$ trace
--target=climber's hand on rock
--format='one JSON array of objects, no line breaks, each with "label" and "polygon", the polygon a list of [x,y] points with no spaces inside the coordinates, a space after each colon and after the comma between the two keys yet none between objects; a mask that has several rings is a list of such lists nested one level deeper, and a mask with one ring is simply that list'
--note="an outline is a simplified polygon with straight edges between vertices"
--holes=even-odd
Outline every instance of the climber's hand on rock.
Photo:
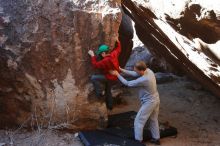
[{"label": "climber's hand on rock", "polygon": [[95,56],[94,52],[91,50],[89,50],[88,53],[91,57]]},{"label": "climber's hand on rock", "polygon": [[120,75],[119,74],[118,71],[114,70],[109,71],[110,74],[116,76]]},{"label": "climber's hand on rock", "polygon": [[118,37],[115,42],[115,48],[118,47],[119,41]]},{"label": "climber's hand on rock", "polygon": [[119,39],[117,37],[116,42],[117,43],[119,43]]}]

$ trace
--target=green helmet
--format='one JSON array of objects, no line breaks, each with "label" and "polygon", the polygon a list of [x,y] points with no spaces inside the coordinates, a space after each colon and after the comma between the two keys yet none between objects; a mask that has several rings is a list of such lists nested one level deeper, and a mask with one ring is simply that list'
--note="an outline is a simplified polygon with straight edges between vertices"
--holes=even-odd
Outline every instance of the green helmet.
[{"label": "green helmet", "polygon": [[105,45],[101,45],[97,51],[96,52],[97,55],[100,55],[101,53],[109,51],[109,46]]}]

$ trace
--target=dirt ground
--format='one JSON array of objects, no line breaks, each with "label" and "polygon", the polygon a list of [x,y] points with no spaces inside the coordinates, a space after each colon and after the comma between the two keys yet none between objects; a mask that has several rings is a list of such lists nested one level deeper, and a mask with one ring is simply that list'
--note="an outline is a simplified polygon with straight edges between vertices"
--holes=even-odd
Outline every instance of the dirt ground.
[{"label": "dirt ground", "polygon": [[[212,95],[208,92],[201,88],[200,85],[185,78],[180,78],[172,82],[158,85],[160,96],[161,101],[160,112],[159,118],[161,122],[169,121],[171,125],[177,127],[179,135],[175,138],[167,138],[161,139],[161,145],[164,146],[220,146],[220,99]],[[68,133],[52,130],[38,130],[33,132],[29,132],[25,130],[19,129],[16,131],[4,130],[0,130],[0,146],[6,145],[27,146],[69,146],[67,145],[76,146],[82,146],[78,138],[72,133]],[[128,103],[125,105],[118,105],[110,114],[120,113],[125,111],[138,110],[139,106],[138,98],[136,98],[135,89],[130,90],[124,89],[125,92],[122,94],[122,98]],[[149,143],[145,143],[149,146],[153,145]]]}]

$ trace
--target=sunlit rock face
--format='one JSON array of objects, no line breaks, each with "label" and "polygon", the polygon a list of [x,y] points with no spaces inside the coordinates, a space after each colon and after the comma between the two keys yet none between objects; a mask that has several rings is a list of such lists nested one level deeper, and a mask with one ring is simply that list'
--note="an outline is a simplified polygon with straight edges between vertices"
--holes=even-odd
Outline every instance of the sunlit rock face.
[{"label": "sunlit rock face", "polygon": [[0,126],[2,127],[25,123],[25,125],[52,126],[74,128],[72,129],[94,128],[104,125],[107,119],[107,111],[104,103],[100,102],[92,102],[88,101],[88,94],[91,90],[91,85],[89,81],[89,77],[93,72],[87,52],[90,48],[94,49],[103,42],[112,48],[117,38],[122,15],[117,1],[88,0],[0,0],[0,94]]},{"label": "sunlit rock face", "polygon": [[128,0],[123,2],[126,12],[134,21],[137,34],[141,41],[148,47],[151,52],[159,57],[164,58],[177,69],[183,71],[190,77],[200,82],[205,87],[214,93],[215,95],[220,97],[220,42],[220,1],[214,0],[216,1],[204,0],[203,1],[195,0],[190,1],[188,0],[179,1],[171,0],[166,1],[160,0]]}]

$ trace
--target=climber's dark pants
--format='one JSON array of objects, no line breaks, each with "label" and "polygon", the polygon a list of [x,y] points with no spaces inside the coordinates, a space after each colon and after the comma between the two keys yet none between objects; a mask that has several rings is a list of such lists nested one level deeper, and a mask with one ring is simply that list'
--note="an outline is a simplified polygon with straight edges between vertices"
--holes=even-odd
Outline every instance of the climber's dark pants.
[{"label": "climber's dark pants", "polygon": [[102,97],[102,91],[103,91],[101,87],[101,84],[104,84],[105,86],[105,100],[107,108],[111,110],[113,107],[113,100],[111,91],[112,85],[113,84],[112,81],[111,81],[107,79],[106,78],[104,75],[92,75],[91,80],[94,86],[95,92],[97,97]]}]

